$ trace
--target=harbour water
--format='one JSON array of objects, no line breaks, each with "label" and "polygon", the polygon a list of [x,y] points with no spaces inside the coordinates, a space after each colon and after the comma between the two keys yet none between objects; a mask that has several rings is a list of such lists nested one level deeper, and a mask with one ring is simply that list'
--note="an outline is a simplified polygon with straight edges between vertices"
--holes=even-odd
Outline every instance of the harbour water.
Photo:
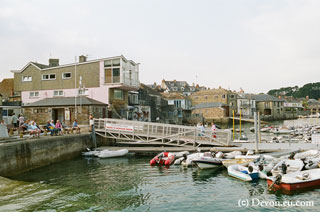
[{"label": "harbour water", "polygon": [[[55,164],[28,172],[10,179],[0,178],[0,211],[171,211],[273,211],[280,208],[286,211],[300,211],[311,210],[320,211],[318,200],[320,188],[306,192],[291,194],[275,193],[267,191],[266,181],[262,180],[253,183],[243,182],[228,176],[225,169],[201,170],[194,168],[185,169],[175,166],[169,168],[153,167],[149,165],[149,158],[128,157],[130,158],[99,159],[80,158]],[[274,207],[258,205],[258,201],[265,201],[271,204],[284,203],[289,201],[293,204],[297,201],[313,201],[313,206],[307,207],[279,206]],[[243,200],[249,202],[249,207],[239,205]]]},{"label": "harbour water", "polygon": [[[51,165],[33,170],[9,179],[0,177],[0,211],[163,211],[255,211],[272,211],[279,209],[286,211],[305,211],[309,210],[320,211],[320,206],[318,202],[320,188],[303,192],[287,194],[280,192],[268,192],[266,180],[260,180],[256,182],[243,182],[228,176],[226,169],[199,170],[195,168],[183,169],[177,166],[166,167],[151,167],[149,163],[150,157],[142,157],[130,156],[125,158],[102,159],[94,158],[79,158]],[[302,120],[273,123],[280,125],[290,125],[317,124],[317,119],[309,121]],[[252,125],[247,124],[243,126],[249,138],[255,135],[248,130]],[[311,206],[294,206],[298,203]]]}]

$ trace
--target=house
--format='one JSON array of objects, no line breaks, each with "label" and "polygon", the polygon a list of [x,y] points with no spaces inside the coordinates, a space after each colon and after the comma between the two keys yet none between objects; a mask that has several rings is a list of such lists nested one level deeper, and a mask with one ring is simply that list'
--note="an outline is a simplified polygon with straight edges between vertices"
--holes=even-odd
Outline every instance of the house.
[{"label": "house", "polygon": [[163,98],[167,100],[168,104],[174,106],[174,107],[177,112],[178,120],[178,124],[188,124],[191,117],[191,100],[187,97],[181,94],[182,93],[173,92],[171,93],[162,93]]},{"label": "house", "polygon": [[[185,96],[189,96],[193,93],[198,91],[206,89],[205,87],[201,87],[198,85],[194,85],[194,83],[191,87],[186,81],[179,81],[175,80],[171,81],[167,81],[163,79],[161,83],[160,88],[164,93],[180,93],[184,95]],[[152,88],[158,87],[156,85],[152,85]]]},{"label": "house", "polygon": [[237,111],[237,93],[220,87],[217,89],[213,89],[201,90],[192,94],[191,95],[190,97],[192,101],[192,105],[193,107],[199,104],[206,103],[221,103],[225,105],[227,105],[225,116],[227,117],[232,116],[232,111]]},{"label": "house", "polygon": [[255,100],[250,97],[252,96],[251,94],[247,94],[243,93],[239,92],[241,93],[238,93],[237,102],[237,113],[234,115],[240,115],[240,110],[241,112],[241,116],[245,118],[252,118],[254,114],[256,108],[256,104]]},{"label": "house", "polygon": [[302,113],[301,113],[304,109],[302,102],[293,101],[287,100],[285,100],[284,104],[283,102],[284,109],[285,119],[294,119],[298,118],[299,115],[302,115]]},{"label": "house", "polygon": [[315,99],[308,99],[308,109],[310,110],[310,114],[313,115],[318,115],[320,112],[320,101],[318,101]]},{"label": "house", "polygon": [[204,102],[206,103],[201,103],[194,106],[193,105],[192,111],[192,115],[194,115],[196,117],[201,117],[201,119],[204,118],[203,122],[212,122],[212,121],[220,123],[228,123],[229,119],[227,115],[229,113],[229,109],[228,105],[220,102]]},{"label": "house", "polygon": [[105,118],[107,110],[107,104],[91,99],[87,97],[56,97],[54,98],[47,98],[28,104],[23,107],[23,115],[28,119],[33,119],[36,123],[41,124],[45,124],[49,120],[59,120],[68,126],[72,125],[74,119],[77,119],[79,124],[88,124],[90,114],[96,117]]},{"label": "house", "polygon": [[284,104],[285,100],[266,94],[256,94],[258,95],[253,95],[252,98],[256,103],[256,108],[257,112],[260,112],[262,121],[263,120],[276,120],[285,119],[284,110]]},{"label": "house", "polygon": [[[21,96],[23,107],[28,107],[34,103],[45,99],[64,98],[68,98],[73,97],[75,100],[74,104],[68,101],[71,105],[65,105],[64,111],[68,111],[68,108],[76,107],[80,104],[75,97],[85,97],[107,105],[112,109],[111,111],[121,118],[126,118],[128,109],[128,100],[129,92],[138,91],[139,87],[139,64],[122,56],[111,57],[87,61],[85,56],[79,56],[79,62],[62,65],[59,64],[59,59],[55,59],[51,58],[48,65],[41,64],[36,62],[30,62],[20,70],[12,71],[14,74],[14,92]],[[51,109],[52,118],[55,116]],[[79,113],[77,109],[74,112]],[[55,102],[52,101],[54,107]]]}]

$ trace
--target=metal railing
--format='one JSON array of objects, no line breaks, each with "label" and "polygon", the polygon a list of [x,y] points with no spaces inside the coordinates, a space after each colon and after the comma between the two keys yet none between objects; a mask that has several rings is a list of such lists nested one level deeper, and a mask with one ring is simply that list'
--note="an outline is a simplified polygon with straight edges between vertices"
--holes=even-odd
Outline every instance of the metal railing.
[{"label": "metal railing", "polygon": [[231,130],[216,130],[214,135],[210,129],[203,131],[196,127],[179,125],[147,122],[133,121],[117,119],[94,119],[96,132],[100,135],[106,137],[130,141],[134,141],[157,142],[174,144],[179,146],[188,144],[192,144],[194,146],[199,146],[205,144],[217,144],[221,145],[226,146],[230,145],[231,141]]}]

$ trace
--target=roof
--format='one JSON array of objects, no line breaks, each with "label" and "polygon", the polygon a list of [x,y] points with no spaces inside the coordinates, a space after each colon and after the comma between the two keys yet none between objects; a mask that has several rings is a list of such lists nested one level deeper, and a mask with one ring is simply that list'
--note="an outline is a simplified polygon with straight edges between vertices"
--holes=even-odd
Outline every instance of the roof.
[{"label": "roof", "polygon": [[217,102],[211,102],[207,103],[203,103],[195,105],[192,109],[196,109],[207,108],[212,108],[217,107],[228,106],[228,105],[223,103]]},{"label": "roof", "polygon": [[146,85],[142,83],[140,83],[140,89],[144,89],[145,90],[150,94],[161,96],[161,94],[159,92],[152,88],[147,85]]},{"label": "roof", "polygon": [[50,66],[42,64],[35,62],[31,62],[32,64],[36,66],[40,69],[50,68],[48,67]]},{"label": "roof", "polygon": [[0,90],[3,97],[4,98],[8,98],[13,94],[14,86],[14,79],[12,78],[5,78],[7,79],[3,79],[0,83]]},{"label": "roof", "polygon": [[280,99],[276,97],[266,94],[256,94],[258,95],[254,95],[253,94],[252,99],[256,100],[256,102],[266,102],[270,101],[275,102],[282,102],[286,101],[284,99]]},{"label": "roof", "polygon": [[201,90],[196,92],[192,94],[192,96],[203,95],[218,94],[235,94],[236,96],[236,93],[231,91],[232,90],[228,90],[223,88],[219,88],[217,89],[213,89]]},{"label": "roof", "polygon": [[180,93],[174,92],[176,93],[162,93],[162,96],[166,99],[170,100],[171,99],[185,99],[187,98]]},{"label": "roof", "polygon": [[[57,97],[55,98],[48,98],[32,103],[27,104],[23,107],[32,107],[39,106],[37,107],[46,106],[62,106],[75,105],[75,98],[73,97]],[[106,104],[93,99],[85,97],[81,97],[81,101],[80,101],[80,97],[77,97],[76,100],[77,104],[79,104],[81,102],[82,105],[108,105]]]},{"label": "roof", "polygon": [[16,73],[20,73],[24,71],[29,65],[33,65],[34,66],[40,70],[43,71],[60,68],[65,67],[73,66],[77,65],[81,65],[91,63],[98,62],[106,60],[116,59],[121,58],[126,61],[131,63],[134,65],[139,65],[139,63],[135,63],[134,61],[126,59],[123,55],[119,55],[121,56],[117,56],[105,58],[97,59],[84,62],[80,62],[68,64],[56,66],[54,67],[50,67],[47,65],[42,64],[35,62],[30,62],[20,70],[13,70],[10,72]]}]

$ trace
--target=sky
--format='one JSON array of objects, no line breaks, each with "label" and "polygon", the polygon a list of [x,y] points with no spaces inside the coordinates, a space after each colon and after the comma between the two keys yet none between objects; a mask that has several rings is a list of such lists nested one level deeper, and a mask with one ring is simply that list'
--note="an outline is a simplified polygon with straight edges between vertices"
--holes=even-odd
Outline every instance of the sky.
[{"label": "sky", "polygon": [[245,92],[252,93],[266,92],[271,89],[296,85],[301,86],[307,83],[320,82],[320,1],[314,0],[127,0],[27,0],[0,0],[0,79],[14,77],[10,71],[22,69],[30,60],[48,65],[48,58],[60,58],[60,64],[73,63],[78,55],[87,55],[89,60],[122,55],[140,64],[140,82],[147,84],[160,83],[162,79],[169,80],[181,80],[213,88],[221,87],[238,91],[242,88]]}]

